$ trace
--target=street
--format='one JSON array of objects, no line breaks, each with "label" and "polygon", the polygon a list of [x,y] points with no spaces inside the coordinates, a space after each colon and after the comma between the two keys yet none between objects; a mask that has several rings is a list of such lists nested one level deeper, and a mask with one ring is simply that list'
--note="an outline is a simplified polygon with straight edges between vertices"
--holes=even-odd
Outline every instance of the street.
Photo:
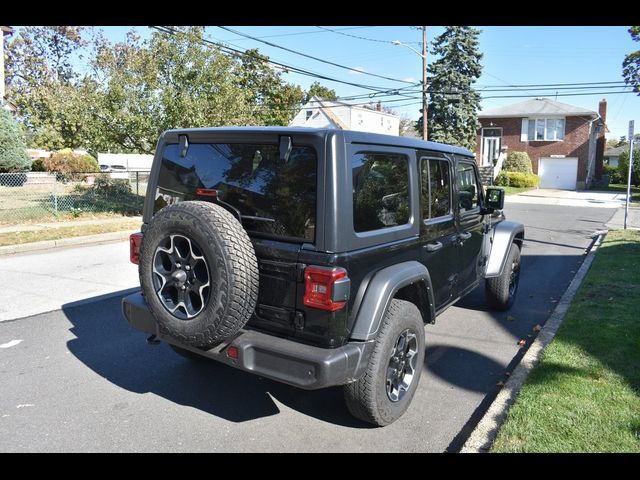
[{"label": "street", "polygon": [[[145,335],[129,328],[120,311],[121,298],[137,285],[136,267],[129,263],[127,242],[0,258],[0,272],[9,288],[0,294],[0,365],[0,451],[96,451],[323,452],[434,452],[457,451],[499,390],[498,382],[504,381],[519,359],[521,339],[529,340],[535,326],[543,324],[575,274],[593,240],[591,235],[605,226],[616,210],[611,208],[506,202],[506,218],[525,223],[526,231],[520,286],[515,306],[509,312],[493,313],[485,307],[483,286],[438,317],[436,324],[426,327],[427,348],[425,368],[414,400],[404,417],[386,428],[373,428],[351,417],[344,406],[340,387],[311,392],[300,390],[211,362],[192,362],[177,355],[165,344],[150,346],[145,343]],[[56,285],[39,288],[47,278]]]}]

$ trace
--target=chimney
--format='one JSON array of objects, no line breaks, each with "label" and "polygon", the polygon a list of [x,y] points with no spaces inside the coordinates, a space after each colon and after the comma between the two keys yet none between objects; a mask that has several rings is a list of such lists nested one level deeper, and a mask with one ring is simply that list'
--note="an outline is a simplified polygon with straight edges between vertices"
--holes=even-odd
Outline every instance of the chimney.
[{"label": "chimney", "polygon": [[596,151],[595,166],[595,176],[596,180],[600,180],[602,178],[603,164],[603,159],[605,147],[606,118],[607,108],[607,101],[603,98],[599,103],[598,111],[600,118],[598,121],[599,129],[600,129],[597,135]]},{"label": "chimney", "polygon": [[[606,99],[602,99],[599,103],[599,105],[598,112],[603,122],[606,123],[607,102]],[[603,133],[604,135],[604,130]]]}]

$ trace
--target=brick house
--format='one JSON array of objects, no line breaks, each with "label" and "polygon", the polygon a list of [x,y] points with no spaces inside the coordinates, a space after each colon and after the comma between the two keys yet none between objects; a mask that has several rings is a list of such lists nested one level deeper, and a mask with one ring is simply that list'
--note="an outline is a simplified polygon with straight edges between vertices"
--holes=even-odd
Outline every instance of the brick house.
[{"label": "brick house", "polygon": [[598,112],[544,98],[533,99],[480,112],[478,116],[481,126],[477,135],[476,159],[480,167],[491,168],[495,163],[494,179],[497,174],[502,160],[509,151],[522,151],[527,152],[532,162],[533,171],[541,177],[540,188],[583,189],[600,180],[605,142],[606,100],[600,101]]}]

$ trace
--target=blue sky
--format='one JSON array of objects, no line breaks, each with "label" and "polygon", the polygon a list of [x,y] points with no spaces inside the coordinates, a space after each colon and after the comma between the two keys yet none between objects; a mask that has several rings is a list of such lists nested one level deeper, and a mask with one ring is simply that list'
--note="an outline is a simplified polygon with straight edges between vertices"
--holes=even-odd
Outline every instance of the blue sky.
[{"label": "blue sky", "polygon": [[[640,44],[634,43],[625,26],[568,26],[524,26],[481,26],[480,49],[483,54],[483,74],[477,83],[478,90],[516,85],[601,82],[622,82],[621,67],[625,54],[640,49]],[[421,79],[422,58],[408,48],[391,44],[394,39],[420,50],[421,33],[418,29],[405,26],[350,27],[346,26],[327,26],[323,29],[313,26],[230,26],[235,30],[313,56],[366,72],[416,83]],[[207,27],[206,34],[210,40],[223,42],[238,49],[257,48],[274,60],[348,82],[365,84],[395,90],[408,85],[338,68],[245,38],[217,27]],[[632,93],[612,94],[626,89],[613,85],[606,88],[586,88],[578,92],[592,94],[577,96],[558,96],[556,100],[597,111],[599,99],[606,98],[608,103],[607,123],[609,128],[608,138],[616,138],[627,134],[629,120],[635,119],[640,131],[640,98]],[[484,110],[538,96],[554,98],[556,94],[575,93],[579,90],[538,90],[531,88],[520,92],[484,92],[483,96],[530,95],[522,98],[488,98],[481,103]],[[411,93],[411,98],[387,97],[389,107],[414,119],[419,118],[419,93]],[[340,97],[368,94],[368,90],[329,81],[321,82],[335,90]],[[131,27],[101,27],[110,40],[121,40]],[[316,79],[290,72],[284,78],[306,88]],[[427,33],[429,42],[444,30],[441,26],[428,26]],[[135,27],[142,37],[148,36],[151,30],[147,27]]]}]

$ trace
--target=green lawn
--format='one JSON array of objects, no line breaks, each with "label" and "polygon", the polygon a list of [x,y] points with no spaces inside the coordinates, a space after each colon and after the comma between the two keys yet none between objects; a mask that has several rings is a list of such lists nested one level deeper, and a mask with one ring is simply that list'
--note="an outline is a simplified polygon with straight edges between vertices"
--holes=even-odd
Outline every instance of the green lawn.
[{"label": "green lawn", "polygon": [[534,187],[518,187],[502,186],[497,187],[505,190],[505,195],[512,195],[528,191],[533,190],[536,188]]},{"label": "green lawn", "polygon": [[528,378],[497,437],[492,452],[640,452],[640,292],[640,231],[611,231],[598,251],[593,264],[554,340],[545,350],[541,361]]},{"label": "green lawn", "polygon": [[121,221],[112,221],[96,224],[66,225],[62,222],[60,227],[54,227],[38,230],[29,230],[13,232],[0,233],[0,246],[13,245],[48,240],[57,240],[65,238],[122,231],[131,231],[132,233],[139,230],[140,226],[140,220],[123,218]]}]

